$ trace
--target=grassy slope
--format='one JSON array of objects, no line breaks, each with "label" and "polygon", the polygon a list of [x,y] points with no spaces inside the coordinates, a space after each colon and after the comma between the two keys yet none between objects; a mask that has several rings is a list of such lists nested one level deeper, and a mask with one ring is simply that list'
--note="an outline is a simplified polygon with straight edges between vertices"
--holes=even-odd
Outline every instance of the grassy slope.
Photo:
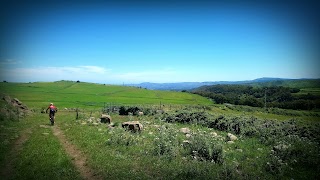
[{"label": "grassy slope", "polygon": [[267,82],[263,82],[249,83],[246,85],[258,86],[256,87],[273,86],[281,86],[295,88],[300,88],[298,89],[307,88],[320,88],[320,79],[302,79],[298,80],[280,80]]},{"label": "grassy slope", "polygon": [[130,104],[159,104],[160,102],[163,104],[212,104],[209,100],[200,96],[186,93],[178,92],[149,90],[132,87],[109,85],[86,83],[78,83],[66,81],[59,81],[61,82],[31,83],[0,83],[0,88],[1,92],[6,93],[14,97],[16,97],[30,107],[45,107],[50,102],[54,102],[59,107],[84,107],[88,106],[101,107],[105,103]]}]

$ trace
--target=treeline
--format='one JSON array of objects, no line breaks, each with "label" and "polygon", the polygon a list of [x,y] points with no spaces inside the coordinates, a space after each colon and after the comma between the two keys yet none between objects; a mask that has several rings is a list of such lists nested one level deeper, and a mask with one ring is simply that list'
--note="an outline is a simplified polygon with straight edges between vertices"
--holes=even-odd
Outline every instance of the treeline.
[{"label": "treeline", "polygon": [[213,85],[211,86],[203,86],[191,91],[192,93],[207,97],[213,100],[219,104],[225,103],[229,103],[237,105],[245,105],[257,107],[264,107],[265,105],[268,107],[275,107],[287,109],[295,109],[308,110],[315,109],[320,107],[320,97],[312,94],[295,94],[301,91],[297,88],[292,88],[279,86],[265,87],[256,87],[245,85]]}]

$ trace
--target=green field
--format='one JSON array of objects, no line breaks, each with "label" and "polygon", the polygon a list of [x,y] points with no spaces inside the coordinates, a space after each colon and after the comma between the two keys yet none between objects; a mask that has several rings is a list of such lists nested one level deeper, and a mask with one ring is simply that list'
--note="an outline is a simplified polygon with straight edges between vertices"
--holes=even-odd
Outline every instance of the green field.
[{"label": "green field", "polygon": [[1,92],[17,98],[26,104],[29,108],[35,108],[46,107],[50,102],[54,102],[57,107],[64,108],[75,108],[80,107],[91,108],[103,107],[104,103],[129,104],[152,104],[174,104],[195,105],[199,104],[208,105],[212,102],[203,97],[187,93],[168,91],[164,91],[140,89],[135,87],[108,85],[88,83],[79,83],[68,81],[60,81],[58,82],[23,83],[0,83]]},{"label": "green field", "polygon": [[[317,179],[320,175],[320,147],[319,143],[320,111],[302,111],[274,108],[265,109],[254,107],[226,104],[214,104],[209,100],[200,96],[183,92],[157,91],[129,87],[64,81],[49,83],[0,83],[1,92],[19,99],[32,110],[26,115],[21,116],[13,115],[18,111],[1,100],[0,139],[0,153],[1,179]],[[142,116],[127,115],[111,112],[112,126],[100,122],[101,108],[106,104],[138,108],[146,114]],[[60,109],[56,115],[56,126],[50,126],[47,114],[41,114],[39,110],[47,106],[49,102],[54,102]],[[120,124],[126,121],[138,121],[144,125],[143,132],[135,133],[124,130]],[[226,134],[233,133],[238,139],[231,142]],[[70,109],[78,106],[81,110],[77,120],[75,111]],[[190,132],[186,135],[180,128],[188,128]],[[160,108],[164,113],[156,113]]]},{"label": "green field", "polygon": [[320,88],[301,88],[299,93],[296,93],[299,95],[304,94],[302,95],[310,94],[320,96]]}]

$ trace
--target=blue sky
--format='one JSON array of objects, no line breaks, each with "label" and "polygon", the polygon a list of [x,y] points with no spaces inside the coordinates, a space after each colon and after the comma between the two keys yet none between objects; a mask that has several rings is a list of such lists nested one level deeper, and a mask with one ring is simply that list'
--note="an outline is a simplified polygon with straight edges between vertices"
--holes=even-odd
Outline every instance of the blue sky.
[{"label": "blue sky", "polygon": [[1,80],[22,82],[69,80],[113,84],[151,82],[181,82],[226,81],[249,80],[262,77],[300,78],[320,78],[319,64],[319,21],[315,7],[283,4],[224,3],[209,3],[205,1],[197,1],[186,3],[179,1],[173,4],[168,2],[149,3],[145,2],[131,3],[123,1],[122,3],[90,3],[48,4],[32,3],[21,5],[8,5],[2,15],[1,46],[0,62]]}]

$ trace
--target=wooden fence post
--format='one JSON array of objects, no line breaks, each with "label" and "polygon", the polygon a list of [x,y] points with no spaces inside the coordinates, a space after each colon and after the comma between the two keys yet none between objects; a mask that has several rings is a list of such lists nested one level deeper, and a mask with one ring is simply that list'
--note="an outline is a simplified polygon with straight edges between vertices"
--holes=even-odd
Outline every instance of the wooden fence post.
[{"label": "wooden fence post", "polygon": [[78,108],[76,108],[76,119],[77,121],[79,117]]}]

